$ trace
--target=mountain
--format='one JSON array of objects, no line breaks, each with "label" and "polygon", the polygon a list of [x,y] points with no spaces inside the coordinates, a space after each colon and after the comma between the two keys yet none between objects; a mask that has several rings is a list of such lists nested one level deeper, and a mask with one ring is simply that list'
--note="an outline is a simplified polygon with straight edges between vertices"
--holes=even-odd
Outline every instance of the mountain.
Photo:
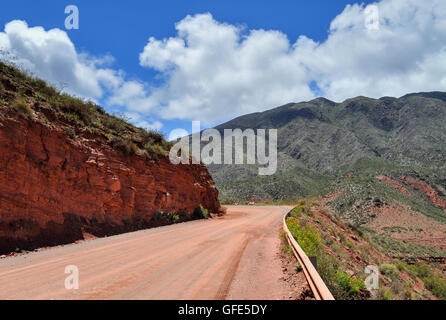
[{"label": "mountain", "polygon": [[[278,129],[278,171],[272,176],[258,176],[257,165],[208,165],[209,169],[220,192],[220,199],[226,203],[255,202],[268,202],[296,204],[304,202],[314,204],[313,212],[322,198],[325,208],[321,214],[326,216],[333,215],[344,224],[360,231],[367,243],[386,256],[387,261],[410,258],[409,262],[422,261],[445,263],[446,252],[446,92],[425,92],[406,95],[400,98],[385,97],[378,99],[358,97],[339,103],[320,98],[308,102],[292,103],[267,111],[243,116],[216,127],[221,133],[225,129]],[[319,226],[320,222],[315,221],[313,226]]]},{"label": "mountain", "polygon": [[[208,165],[220,193],[220,199],[226,203],[254,202],[283,203],[296,205],[286,223],[307,255],[316,257],[319,273],[337,299],[446,299],[446,281],[444,277],[446,252],[446,92],[420,92],[406,95],[400,98],[385,97],[378,99],[358,97],[339,103],[320,98],[308,102],[292,103],[264,112],[246,115],[215,127],[223,134],[223,129],[278,129],[278,171],[272,176],[258,176],[257,165]],[[362,286],[367,276],[363,269],[370,264],[379,267],[379,290],[369,296]]]},{"label": "mountain", "polygon": [[0,63],[0,254],[45,246],[63,244],[93,236],[104,236],[208,216],[208,212],[219,212],[218,192],[205,166],[201,165],[174,165],[169,162],[168,153],[171,145],[158,133],[137,128],[118,117],[107,114],[103,109],[95,104],[60,93],[40,79],[33,78],[13,67]]},{"label": "mountain", "polygon": [[216,127],[221,133],[225,129],[245,128],[260,129],[278,129],[278,171],[275,175],[259,177],[255,165],[208,165],[209,170],[214,178],[221,193],[221,198],[226,201],[231,200],[270,199],[275,200],[323,193],[332,181],[349,173],[367,172],[373,175],[398,170],[406,171],[411,170],[428,172],[439,179],[438,174],[446,171],[446,92],[423,92],[406,95],[400,98],[386,97],[378,99],[363,97],[357,97],[338,103],[322,98],[306,102],[288,104],[264,112],[245,115]]}]

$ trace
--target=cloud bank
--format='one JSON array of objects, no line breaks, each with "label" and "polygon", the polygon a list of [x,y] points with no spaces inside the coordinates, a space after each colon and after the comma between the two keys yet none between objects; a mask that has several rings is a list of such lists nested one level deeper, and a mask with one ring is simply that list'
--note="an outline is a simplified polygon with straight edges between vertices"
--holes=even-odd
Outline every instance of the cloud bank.
[{"label": "cloud bank", "polygon": [[[143,83],[135,81],[125,81],[125,73],[121,70],[115,70],[106,66],[113,62],[113,57],[107,55],[103,57],[92,57],[85,53],[79,53],[65,31],[56,28],[47,31],[41,27],[29,27],[25,21],[15,20],[6,24],[4,32],[0,32],[0,59],[12,61],[23,69],[38,77],[46,80],[57,88],[74,95],[95,101],[101,99],[111,106],[124,107],[125,110],[134,111],[131,118],[136,125],[152,129],[160,129],[162,125],[159,121],[149,122],[147,103],[150,99]],[[135,113],[139,109],[144,109],[144,114]]]},{"label": "cloud bank", "polygon": [[166,39],[150,38],[139,58],[141,66],[155,69],[166,78],[165,85],[152,92],[153,103],[161,107],[160,115],[165,118],[204,119],[214,123],[247,113],[260,111],[289,102],[307,100],[319,95],[337,101],[360,95],[374,97],[403,95],[408,92],[421,91],[446,90],[446,2],[441,0],[418,1],[414,0],[384,0],[375,4],[379,13],[379,29],[370,29],[365,26],[368,8],[358,4],[348,5],[331,23],[327,39],[321,43],[301,35],[293,44],[281,31],[263,30],[246,30],[241,27],[215,21],[210,13],[188,16],[175,25],[177,36]]},{"label": "cloud bank", "polygon": [[189,15],[175,25],[176,33],[173,37],[162,39],[150,38],[139,56],[140,66],[157,71],[162,83],[156,87],[150,87],[150,79],[143,81],[127,80],[125,72],[111,68],[113,60],[111,56],[95,57],[78,52],[66,33],[58,29],[45,30],[41,27],[30,27],[23,21],[11,21],[0,34],[0,48],[10,52],[21,66],[73,94],[103,102],[108,106],[119,108],[138,125],[158,129],[162,128],[162,119],[200,120],[206,125],[213,125],[247,113],[262,111],[286,103],[312,99],[318,95],[337,101],[360,95],[374,97],[403,95],[409,92],[441,90],[446,91],[446,2],[442,0],[383,0],[375,4],[379,14],[379,29],[366,28],[368,7],[360,4],[349,5],[332,20],[326,40],[318,42],[303,35],[293,42],[282,32],[275,30],[249,30],[248,28],[217,21],[210,13]]}]

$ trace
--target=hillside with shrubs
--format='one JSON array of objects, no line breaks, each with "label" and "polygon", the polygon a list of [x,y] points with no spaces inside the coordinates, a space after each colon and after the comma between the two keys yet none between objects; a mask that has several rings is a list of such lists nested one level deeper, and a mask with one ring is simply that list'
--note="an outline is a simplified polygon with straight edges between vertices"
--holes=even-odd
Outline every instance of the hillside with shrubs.
[{"label": "hillside with shrubs", "polygon": [[[375,300],[411,300],[446,299],[446,285],[444,260],[426,259],[409,255],[406,248],[380,241],[370,229],[355,225],[340,218],[329,204],[337,198],[340,194],[332,194],[321,199],[313,198],[300,200],[297,206],[291,211],[286,223],[293,236],[308,256],[317,258],[317,270],[333,295],[335,299],[358,300],[370,299]],[[366,267],[372,265],[379,269],[379,288],[371,291],[366,289],[366,280],[369,275],[366,271]],[[283,249],[291,255],[291,250],[282,233]],[[301,272],[301,267],[297,262],[296,271]]]}]

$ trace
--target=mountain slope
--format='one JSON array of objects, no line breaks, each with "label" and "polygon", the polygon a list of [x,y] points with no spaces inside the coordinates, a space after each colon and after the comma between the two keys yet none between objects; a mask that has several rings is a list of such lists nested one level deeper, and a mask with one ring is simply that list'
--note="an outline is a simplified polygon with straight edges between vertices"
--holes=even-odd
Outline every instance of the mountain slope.
[{"label": "mountain slope", "polygon": [[[276,184],[285,191],[281,194],[275,194],[256,191],[254,179],[266,179],[257,177],[255,166],[231,165],[210,165],[209,169],[221,191],[223,199],[232,198],[234,194],[240,194],[240,186],[244,185],[250,191],[241,192],[255,197],[277,199],[296,196],[305,196],[310,194],[304,186],[289,188],[287,180],[298,180],[309,175],[319,181],[322,174],[328,179],[345,175],[351,171],[371,170],[375,171],[400,168],[406,170],[426,168],[443,172],[446,168],[446,106],[445,92],[411,94],[398,98],[385,97],[378,99],[359,97],[336,103],[320,97],[312,101],[286,105],[260,113],[255,113],[240,117],[216,127],[222,133],[224,129],[273,128],[278,129],[278,171]],[[280,179],[284,172],[289,179]],[[250,200],[241,196],[241,200]]]},{"label": "mountain slope", "polygon": [[[392,208],[393,212],[383,205],[376,212],[379,216],[370,223],[360,227],[346,221],[333,211],[329,203],[342,201],[342,194],[334,193],[320,199],[300,199],[297,206],[290,212],[290,216],[286,220],[287,225],[293,235],[307,255],[317,258],[317,268],[319,273],[336,299],[385,299],[408,300],[431,299],[446,299],[446,279],[444,273],[444,264],[446,260],[446,256],[425,245],[422,241],[426,239],[427,225],[437,238],[446,229],[446,225],[441,225],[411,210]],[[371,273],[365,271],[370,266],[374,266],[380,271],[377,279],[378,289],[370,291],[366,290],[365,282]],[[412,243],[406,236],[415,236],[422,243]],[[413,231],[402,232],[412,227]],[[394,220],[386,220],[393,215]],[[410,252],[417,256],[409,256]],[[434,245],[442,245],[433,242]],[[421,256],[422,252],[427,255]],[[284,240],[285,245],[289,244]],[[396,223],[401,225],[391,225]],[[437,256],[428,256],[433,254]]]},{"label": "mountain slope", "polygon": [[265,129],[274,128],[278,129],[278,172],[271,176],[257,176],[256,165],[209,165],[209,169],[215,180],[222,200],[229,203],[251,201],[258,202],[284,200],[293,204],[298,203],[302,197],[315,196],[324,196],[326,207],[336,214],[337,219],[360,230],[370,244],[389,258],[444,263],[446,254],[446,109],[446,94],[441,92],[409,94],[400,98],[385,97],[380,99],[358,97],[337,103],[321,98],[306,102],[286,105],[261,113],[247,115],[218,126],[217,130],[241,128]]}]

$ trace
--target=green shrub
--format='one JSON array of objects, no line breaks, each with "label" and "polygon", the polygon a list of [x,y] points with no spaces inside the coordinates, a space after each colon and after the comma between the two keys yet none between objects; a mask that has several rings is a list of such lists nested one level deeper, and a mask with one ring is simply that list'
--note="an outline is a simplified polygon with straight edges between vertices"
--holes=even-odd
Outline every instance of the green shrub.
[{"label": "green shrub", "polygon": [[[299,219],[293,216],[286,219],[286,224],[292,235],[303,250],[309,256],[317,256],[317,270],[320,275],[336,299],[357,299],[361,297],[360,292],[365,289],[365,282],[360,278],[356,277],[352,277],[339,269],[339,262],[335,256],[327,254],[323,246],[324,241],[317,230],[311,224],[307,217],[302,217],[301,213],[306,211],[303,208],[294,210],[294,216],[300,216]],[[342,251],[336,243],[332,243],[331,246],[334,251]],[[334,233],[339,236],[337,232]]]},{"label": "green shrub", "polygon": [[348,274],[342,271],[338,271],[337,274],[337,284],[339,288],[343,291],[349,296],[351,297],[356,296],[360,293],[360,291],[365,289],[365,284],[364,280],[357,277],[351,276]]},{"label": "green shrub", "polygon": [[165,153],[165,152],[164,148],[160,145],[145,144],[144,149],[150,152],[150,154],[157,154],[161,155]]},{"label": "green shrub", "polygon": [[161,145],[163,144],[165,140],[163,134],[157,131],[153,130],[149,130],[147,131],[143,129],[141,129],[141,133],[140,134],[143,146],[148,144],[151,145]]},{"label": "green shrub", "polygon": [[57,90],[52,86],[48,86],[48,85],[42,89],[42,92],[49,97],[52,97],[58,94]]},{"label": "green shrub", "polygon": [[386,288],[381,288],[380,291],[380,296],[382,300],[392,300],[393,298],[392,293],[391,295],[391,290]]},{"label": "green shrub", "polygon": [[446,280],[442,279],[439,275],[433,275],[433,276],[422,278],[424,284],[427,289],[430,290],[437,298],[445,300],[446,298]]},{"label": "green shrub", "polygon": [[140,150],[132,141],[126,138],[121,137],[113,136],[111,142],[113,147],[122,151],[126,154],[128,155],[132,155],[139,154]]},{"label": "green shrub", "polygon": [[294,218],[288,218],[286,221],[289,230],[300,246],[308,256],[316,256],[319,254],[322,247],[322,240],[320,236],[316,230],[310,225],[301,226],[298,219]]},{"label": "green shrub", "polygon": [[347,241],[346,244],[346,246],[350,248],[350,249],[354,248],[354,244],[350,241]]},{"label": "green shrub", "polygon": [[180,214],[169,213],[169,212],[158,211],[157,213],[156,211],[152,218],[153,220],[154,221],[158,223],[174,223],[179,222],[180,218],[181,220]]},{"label": "green shrub", "polygon": [[52,97],[58,95],[58,94],[57,90],[53,87],[49,85],[43,80],[36,78],[29,78],[28,81],[31,86],[39,93],[41,93],[47,96],[48,97]]},{"label": "green shrub", "polygon": [[431,277],[435,274],[434,273],[432,269],[428,264],[424,263],[414,263],[416,264],[408,265],[410,264],[405,264],[405,271],[412,277],[418,277],[422,279],[424,278]]},{"label": "green shrub", "polygon": [[406,266],[406,269],[410,275],[414,275],[419,277],[423,282],[425,287],[430,291],[437,297],[441,299],[446,299],[446,280],[442,279],[440,275],[435,273],[433,268],[429,265],[425,263],[414,263],[416,264]]},{"label": "green shrub", "polygon": [[399,262],[396,266],[398,270],[398,271],[402,272],[400,271],[405,271],[406,269],[406,263],[402,262]]},{"label": "green shrub", "polygon": [[398,276],[399,275],[398,270],[396,266],[392,264],[381,264],[379,268],[379,271],[386,276],[390,277],[392,279],[396,279]]},{"label": "green shrub", "polygon": [[294,208],[293,209],[290,213],[290,216],[296,218],[302,217],[300,216],[303,214],[309,214],[307,213],[311,210],[305,205],[305,202],[302,202],[304,203]]},{"label": "green shrub", "polygon": [[338,235],[342,243],[343,241],[343,244],[346,240],[346,238],[344,234],[342,233],[338,233]]},{"label": "green shrub", "polygon": [[433,271],[431,267],[428,264],[424,263],[417,263],[414,265],[416,272],[417,276],[423,278],[427,277],[431,277],[433,275]]},{"label": "green shrub", "polygon": [[126,125],[125,121],[115,116],[108,115],[102,118],[102,120],[103,126],[107,129],[109,129],[117,133],[121,133],[121,132],[125,131]]},{"label": "green shrub", "polygon": [[287,238],[286,233],[285,231],[281,231],[279,235],[280,238],[282,243],[282,248],[283,252],[289,255],[293,255],[293,251],[291,247],[288,242]]},{"label": "green shrub", "polygon": [[26,101],[23,97],[17,97],[15,101],[13,103],[11,107],[23,118],[28,120],[32,120],[34,117],[33,111]]},{"label": "green shrub", "polygon": [[317,261],[318,266],[317,270],[321,277],[329,288],[332,293],[336,296],[336,280],[337,272],[339,268],[339,262],[334,256],[323,253],[318,256]]},{"label": "green shrub", "polygon": [[158,211],[153,214],[152,219],[153,220],[156,222],[160,222],[164,220],[165,220],[165,216],[164,212],[160,211]]},{"label": "green shrub", "polygon": [[97,107],[91,102],[85,102],[80,99],[76,98],[64,93],[65,94],[60,95],[59,104],[60,109],[65,113],[73,113],[77,115],[79,119],[83,124],[88,126],[92,125],[95,120],[97,116]]},{"label": "green shrub", "polygon": [[195,209],[194,212],[194,217],[195,217],[199,219],[208,219],[209,217],[209,213],[207,209],[206,209],[201,205]]}]

